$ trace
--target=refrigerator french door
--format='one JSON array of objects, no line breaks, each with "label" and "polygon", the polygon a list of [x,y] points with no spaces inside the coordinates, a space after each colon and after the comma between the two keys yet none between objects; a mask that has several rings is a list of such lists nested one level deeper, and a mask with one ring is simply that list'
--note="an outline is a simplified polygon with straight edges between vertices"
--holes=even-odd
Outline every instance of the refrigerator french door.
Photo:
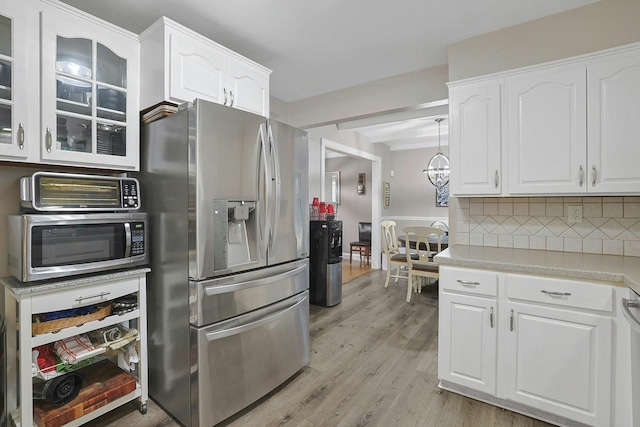
[{"label": "refrigerator french door", "polygon": [[149,351],[150,395],[182,424],[190,426],[214,425],[258,399],[306,365],[309,360],[308,301],[308,150],[305,132],[260,116],[212,103],[197,100],[172,115],[143,126],[141,146],[141,172],[136,175],[146,196],[142,208],[149,214],[151,270],[148,297]]}]

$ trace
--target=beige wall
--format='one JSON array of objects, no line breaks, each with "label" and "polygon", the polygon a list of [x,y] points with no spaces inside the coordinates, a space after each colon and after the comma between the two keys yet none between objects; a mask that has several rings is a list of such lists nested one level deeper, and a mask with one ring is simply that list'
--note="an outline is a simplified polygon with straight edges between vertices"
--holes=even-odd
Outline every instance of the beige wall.
[{"label": "beige wall", "polygon": [[[349,253],[349,243],[358,240],[357,227],[358,222],[371,222],[372,214],[372,197],[371,192],[372,164],[370,160],[355,158],[347,156],[343,157],[326,159],[326,171],[329,172],[341,171],[341,203],[338,209],[337,219],[343,220],[343,253]],[[359,173],[366,173],[365,189],[365,193],[361,195],[357,194],[356,187],[357,178]]]},{"label": "beige wall", "polygon": [[414,107],[418,105],[449,98],[446,84],[449,74],[447,65],[440,66],[392,77],[313,97],[290,103],[284,103],[278,100],[271,102],[272,117],[290,124],[297,127],[308,128],[330,123],[334,123],[344,119],[383,112],[401,108]]},{"label": "beige wall", "polygon": [[449,79],[453,81],[569,57],[640,41],[640,0],[602,0],[589,5],[532,21],[451,44],[448,48],[449,62]]},{"label": "beige wall", "polygon": [[[402,217],[448,218],[448,207],[435,207],[435,188],[429,181],[426,175],[422,172],[428,165],[430,158],[438,152],[437,147],[427,148],[395,151],[391,151],[391,168],[394,172],[394,176],[389,178],[391,186],[391,205],[388,211],[383,211],[383,215],[392,219]],[[444,149],[445,155],[448,150]]]}]

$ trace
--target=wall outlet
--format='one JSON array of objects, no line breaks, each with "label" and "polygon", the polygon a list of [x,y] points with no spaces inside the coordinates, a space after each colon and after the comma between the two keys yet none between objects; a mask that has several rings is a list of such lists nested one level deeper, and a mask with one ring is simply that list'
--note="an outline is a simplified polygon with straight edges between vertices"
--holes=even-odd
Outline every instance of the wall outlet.
[{"label": "wall outlet", "polygon": [[573,224],[582,222],[582,206],[569,206],[568,209],[568,222],[569,224]]}]

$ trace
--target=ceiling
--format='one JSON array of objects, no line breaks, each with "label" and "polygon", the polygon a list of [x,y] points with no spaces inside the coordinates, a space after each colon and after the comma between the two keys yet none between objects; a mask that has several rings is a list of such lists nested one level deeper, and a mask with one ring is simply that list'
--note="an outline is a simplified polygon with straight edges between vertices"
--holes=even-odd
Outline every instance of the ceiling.
[{"label": "ceiling", "polygon": [[[481,0],[325,0],[321,1],[277,0],[264,1],[246,0],[112,0],[105,1],[61,0],[66,3],[134,32],[139,33],[164,15],[273,70],[270,82],[271,96],[290,102],[401,74],[445,64],[447,60],[447,45],[471,37],[592,3],[598,0]],[[428,143],[437,145],[437,127],[432,118],[398,119],[404,122],[385,126],[362,126],[356,129],[378,143],[386,143],[392,147],[406,147],[425,137]]]}]

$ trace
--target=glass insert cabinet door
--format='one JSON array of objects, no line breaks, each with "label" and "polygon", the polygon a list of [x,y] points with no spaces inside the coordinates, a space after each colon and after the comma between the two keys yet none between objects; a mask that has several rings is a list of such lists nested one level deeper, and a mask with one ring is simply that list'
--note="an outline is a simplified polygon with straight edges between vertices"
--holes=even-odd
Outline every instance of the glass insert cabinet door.
[{"label": "glass insert cabinet door", "polygon": [[[80,20],[76,25],[70,25],[67,20],[56,16],[50,16],[45,13],[43,19],[42,42],[42,110],[43,136],[42,157],[46,159],[75,161],[106,166],[113,165],[137,168],[138,122],[137,103],[132,103],[129,97],[137,97],[137,87],[131,87],[131,66],[137,62],[132,60],[137,54],[137,47],[128,39],[120,40],[104,28]],[[105,35],[101,39],[95,36]]]},{"label": "glass insert cabinet door", "polygon": [[25,142],[26,133],[25,129],[27,121],[27,86],[26,31],[27,25],[25,7],[20,7],[20,2],[1,2],[0,7],[0,156],[6,156],[22,158],[27,158],[27,146]]}]

